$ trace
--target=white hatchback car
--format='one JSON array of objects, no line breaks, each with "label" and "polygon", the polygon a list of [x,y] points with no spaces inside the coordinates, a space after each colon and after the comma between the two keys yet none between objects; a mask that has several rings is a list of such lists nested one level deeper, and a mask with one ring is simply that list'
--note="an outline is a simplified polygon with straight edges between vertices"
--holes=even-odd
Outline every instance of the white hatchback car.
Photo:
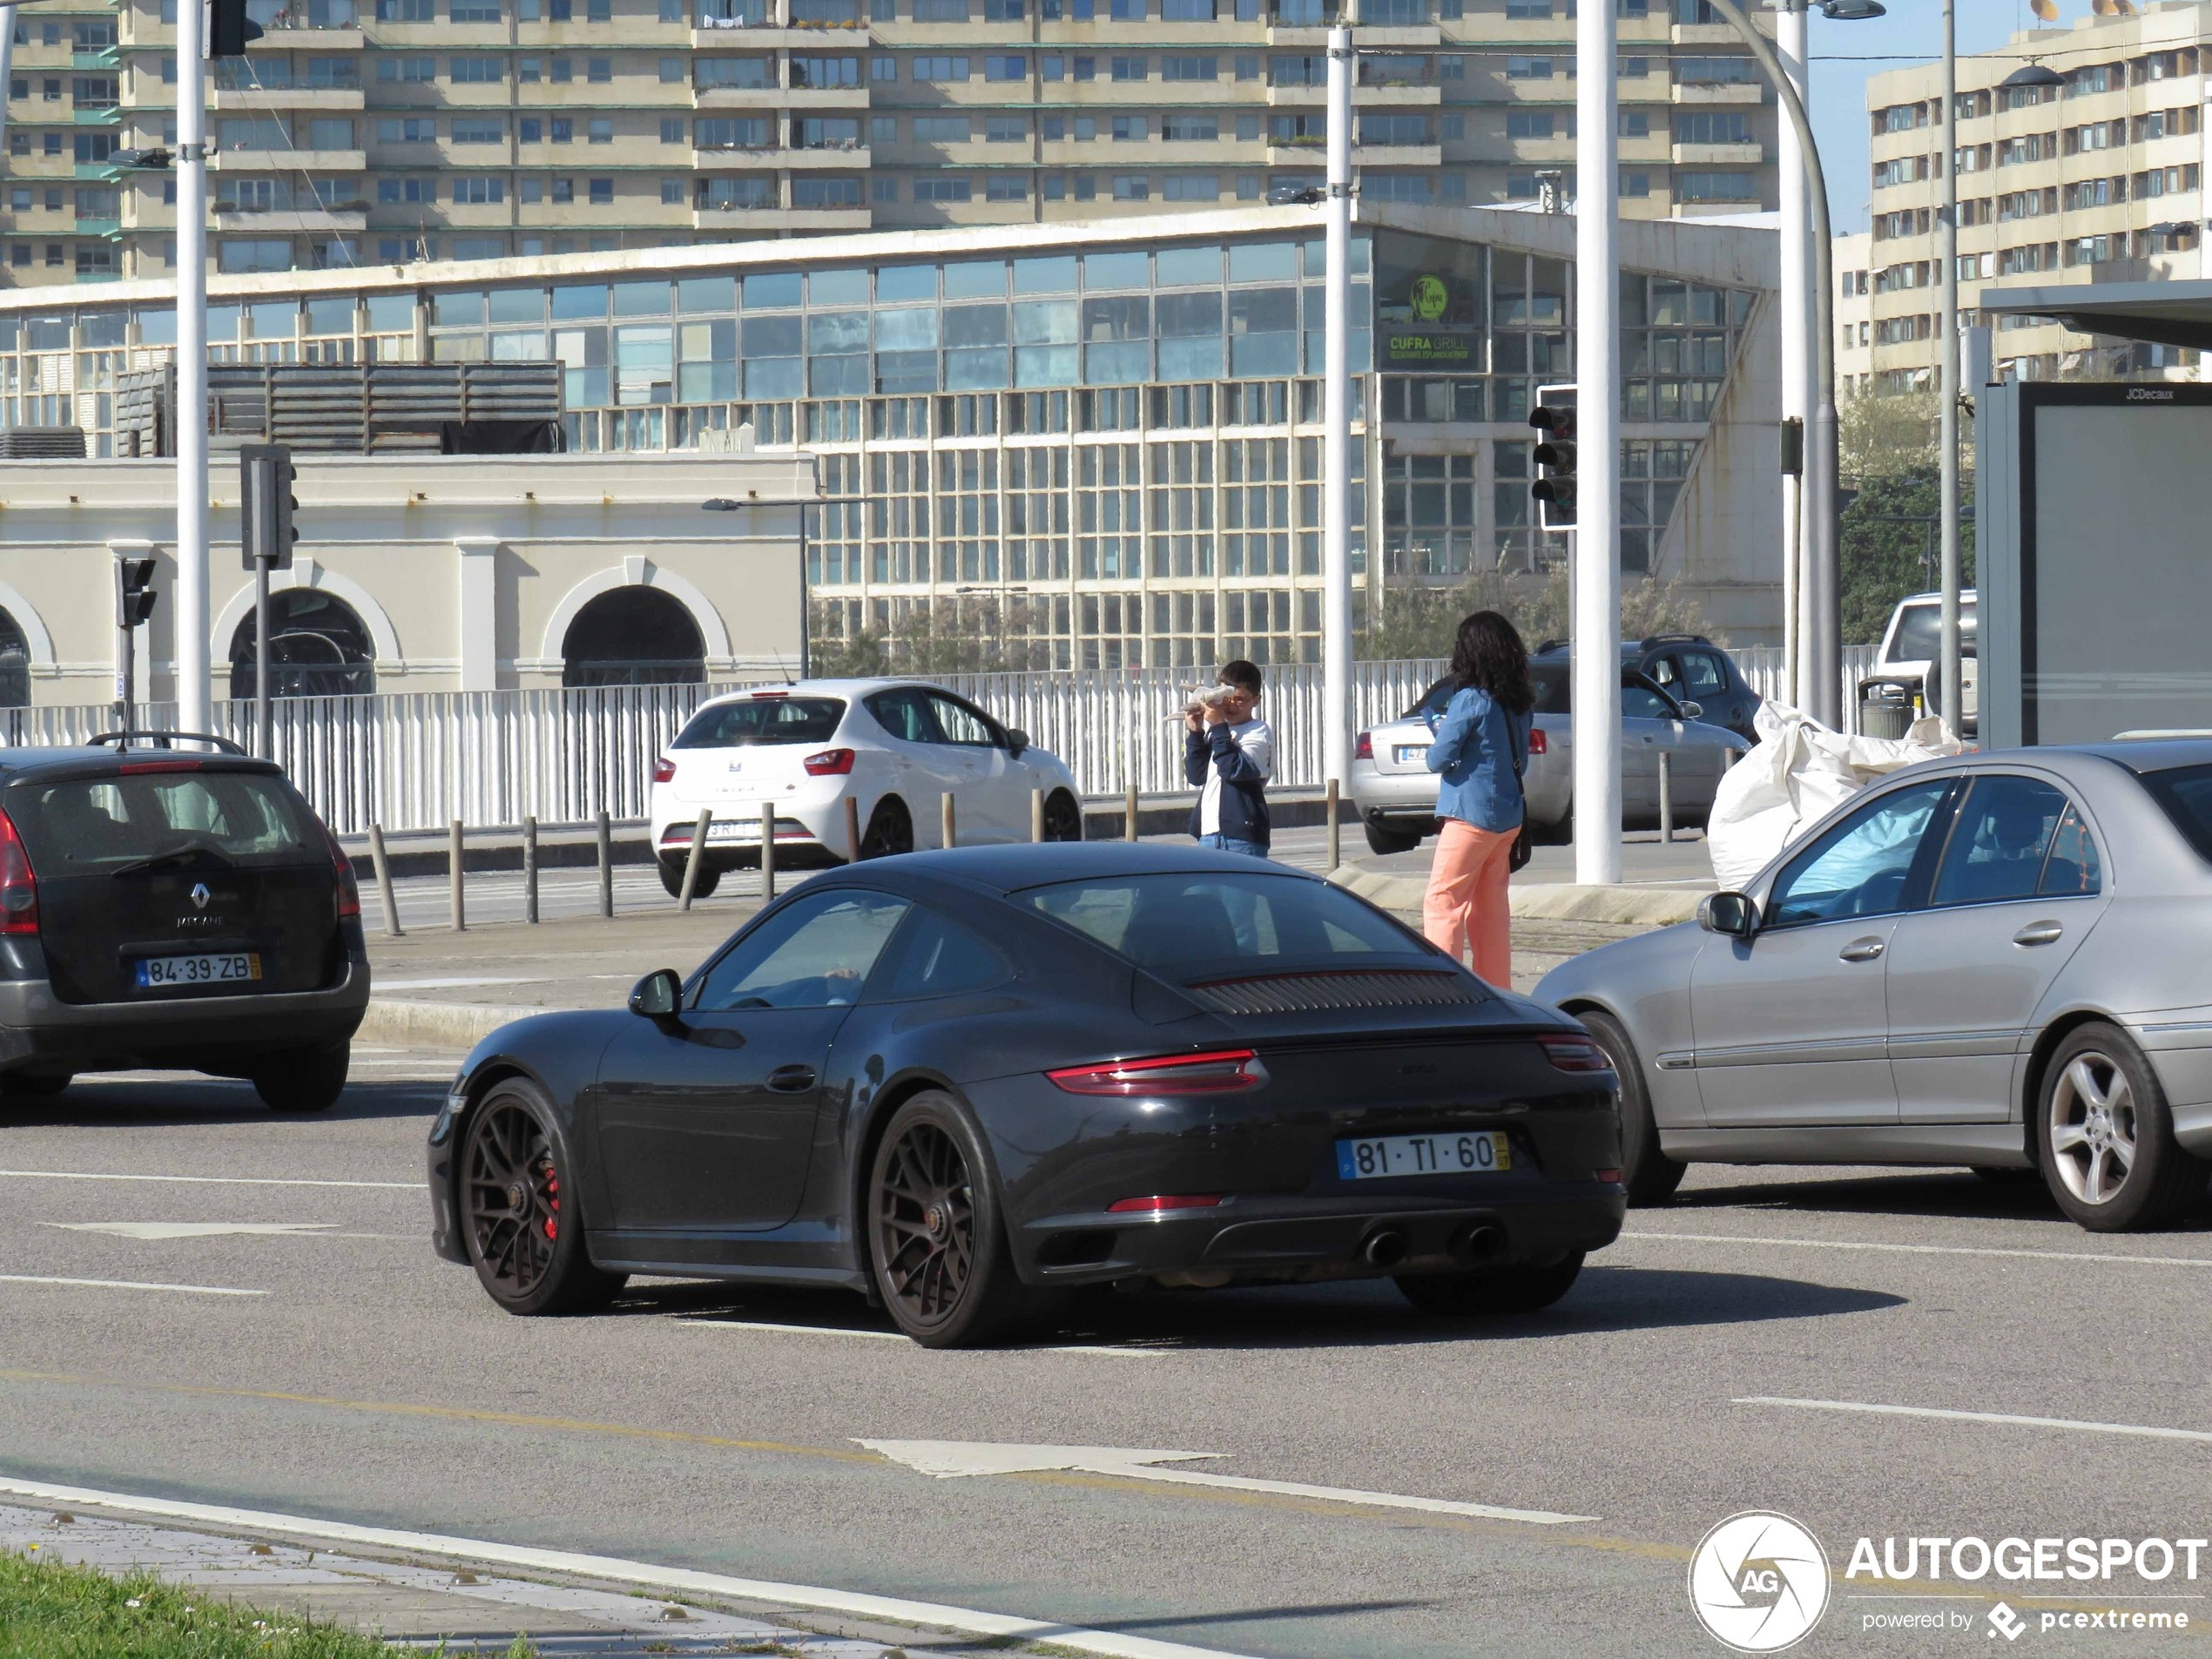
[{"label": "white hatchback car", "polygon": [[758,863],[763,802],[772,800],[778,850],[843,860],[848,853],[846,800],[857,801],[863,859],[941,846],[943,798],[952,796],[958,845],[1025,841],[1031,837],[1032,792],[1043,791],[1043,833],[1049,841],[1082,840],[1082,813],[1072,774],[1063,763],[952,691],[931,684],[889,679],[811,680],[736,691],[703,705],[653,765],[649,810],[662,880],[678,894],[700,811],[712,813],[697,892],[711,893],[722,870]]}]

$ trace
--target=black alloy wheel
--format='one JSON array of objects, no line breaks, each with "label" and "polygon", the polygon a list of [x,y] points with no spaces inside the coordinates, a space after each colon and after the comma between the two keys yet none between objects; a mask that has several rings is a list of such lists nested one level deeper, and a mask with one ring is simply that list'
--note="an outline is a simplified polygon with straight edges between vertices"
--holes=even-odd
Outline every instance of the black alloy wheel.
[{"label": "black alloy wheel", "polygon": [[271,1111],[290,1115],[317,1113],[329,1109],[341,1096],[349,1070],[350,1043],[345,1041],[333,1045],[294,1051],[258,1063],[251,1080],[258,1095]]},{"label": "black alloy wheel", "polygon": [[1399,1276],[1394,1281],[1403,1295],[1419,1311],[1433,1316],[1453,1318],[1513,1315],[1538,1312],[1556,1303],[1572,1287],[1583,1265],[1585,1253],[1575,1251],[1555,1263],[1541,1265],[1514,1265],[1459,1273]]},{"label": "black alloy wheel", "polygon": [[913,851],[914,844],[912,820],[904,804],[894,796],[879,803],[863,834],[860,852],[862,860],[903,854]]},{"label": "black alloy wheel", "polygon": [[622,1287],[627,1277],[595,1269],[585,1253],[578,1208],[572,1192],[563,1193],[560,1156],[544,1104],[526,1084],[502,1083],[469,1121],[462,1157],[459,1204],[467,1251],[487,1292],[504,1309],[518,1315],[553,1315],[590,1312],[605,1305]]},{"label": "black alloy wheel", "polygon": [[1042,830],[1046,842],[1078,842],[1084,840],[1084,825],[1080,807],[1074,797],[1064,791],[1056,791],[1044,802]]},{"label": "black alloy wheel", "polygon": [[924,1347],[954,1347],[982,1344],[1002,1333],[1022,1316],[1030,1299],[1014,1269],[980,1136],[960,1103],[941,1091],[916,1095],[897,1109],[878,1147],[867,1193],[871,1264],[880,1294],[899,1328]]},{"label": "black alloy wheel", "polygon": [[[678,859],[657,858],[656,864],[660,881],[670,898],[681,898],[688,853]],[[718,884],[720,871],[703,859],[695,880],[693,894],[695,900],[711,896]]]}]

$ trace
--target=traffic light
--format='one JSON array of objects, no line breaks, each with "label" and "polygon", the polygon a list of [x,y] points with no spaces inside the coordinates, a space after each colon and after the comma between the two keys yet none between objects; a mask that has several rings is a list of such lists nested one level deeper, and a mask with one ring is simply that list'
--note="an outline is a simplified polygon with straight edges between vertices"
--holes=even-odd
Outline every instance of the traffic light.
[{"label": "traffic light", "polygon": [[149,620],[158,597],[152,584],[157,561],[152,556],[118,556],[116,561],[117,610],[118,626],[128,631]]},{"label": "traffic light", "polygon": [[[1538,504],[1540,526],[1548,530],[1575,527],[1576,522],[1575,442],[1575,410],[1563,400],[1540,402],[1527,418],[1531,427],[1546,435],[1535,444],[1532,456],[1541,474],[1531,488],[1532,497]],[[1548,393],[1554,396],[1571,388],[1539,388],[1540,397]]]},{"label": "traffic light", "polygon": [[247,43],[260,37],[264,30],[246,16],[247,0],[206,0],[206,55],[212,58],[243,57]]},{"label": "traffic light", "polygon": [[241,550],[243,567],[251,571],[264,561],[272,570],[291,569],[297,535],[293,518],[299,505],[293,494],[295,475],[289,448],[280,445],[251,445],[241,448]]}]

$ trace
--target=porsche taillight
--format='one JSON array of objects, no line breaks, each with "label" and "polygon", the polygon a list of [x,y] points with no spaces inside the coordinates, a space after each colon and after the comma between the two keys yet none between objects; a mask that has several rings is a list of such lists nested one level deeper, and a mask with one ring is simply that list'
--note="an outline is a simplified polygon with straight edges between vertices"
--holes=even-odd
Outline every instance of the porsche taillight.
[{"label": "porsche taillight", "polygon": [[1588,1037],[1568,1035],[1543,1035],[1538,1039],[1552,1065],[1560,1070],[1575,1073],[1595,1073],[1612,1069],[1612,1063],[1602,1048]]},{"label": "porsche taillight", "polygon": [[1269,1077],[1254,1050],[1240,1049],[1123,1060],[1049,1071],[1047,1077],[1064,1091],[1085,1095],[1122,1096],[1162,1094],[1198,1094],[1235,1092],[1259,1088]]}]

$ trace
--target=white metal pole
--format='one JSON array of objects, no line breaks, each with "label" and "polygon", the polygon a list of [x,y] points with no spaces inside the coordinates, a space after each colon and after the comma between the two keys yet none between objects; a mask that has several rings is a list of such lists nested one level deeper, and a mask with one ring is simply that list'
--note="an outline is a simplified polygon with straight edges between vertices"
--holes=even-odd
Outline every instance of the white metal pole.
[{"label": "white metal pole", "polygon": [[[1323,780],[1348,781],[1352,663],[1350,526],[1350,273],[1352,98],[1354,60],[1349,5],[1328,36],[1324,401]],[[1376,589],[1375,563],[1371,556],[1368,577],[1371,607]]]},{"label": "white metal pole", "polygon": [[1612,0],[1581,0],[1576,22],[1577,65],[1575,529],[1572,540],[1573,835],[1577,882],[1613,885],[1621,880],[1622,721],[1620,696],[1619,404],[1615,16]]},{"label": "white metal pole", "polygon": [[212,724],[209,647],[206,293],[206,187],[203,61],[205,15],[200,0],[184,0],[178,9],[178,125],[176,220],[178,270],[176,450],[178,465],[175,606],[173,659],[179,726],[188,732],[208,732]]},{"label": "white metal pole", "polygon": [[[1811,430],[1807,274],[1810,215],[1803,156],[1794,128],[1785,118],[1778,124],[1777,160],[1780,227],[1779,298],[1781,413],[1784,420],[1794,417]],[[1804,707],[1799,644],[1804,634],[1800,616],[1804,473],[1783,476],[1784,511],[1781,530],[1785,699],[1794,706]],[[1784,0],[1777,13],[1777,53],[1801,98],[1805,97],[1808,51],[1808,13],[1803,0]]]},{"label": "white metal pole", "polygon": [[1944,181],[1939,209],[1939,253],[1942,266],[1939,331],[1940,548],[1940,612],[1939,679],[1942,714],[1955,732],[1963,730],[1960,606],[1961,575],[1959,446],[1959,355],[1957,223],[1956,112],[1957,99],[1955,0],[1944,0],[1942,10],[1944,40],[1942,88],[1944,114],[1940,151]]}]

